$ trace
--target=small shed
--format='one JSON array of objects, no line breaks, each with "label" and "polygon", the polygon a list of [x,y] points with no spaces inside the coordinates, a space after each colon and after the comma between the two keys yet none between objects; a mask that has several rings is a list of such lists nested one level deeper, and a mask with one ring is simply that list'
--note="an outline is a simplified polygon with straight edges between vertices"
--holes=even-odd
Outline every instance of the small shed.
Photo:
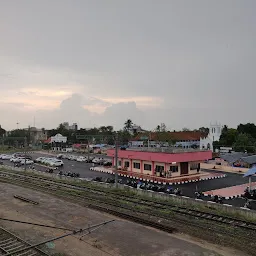
[{"label": "small shed", "polygon": [[233,153],[229,153],[220,155],[220,158],[227,162],[231,165],[233,165],[233,164],[238,162],[241,158],[249,156],[248,155],[247,153],[235,152]]},{"label": "small shed", "polygon": [[253,155],[249,156],[243,157],[239,159],[239,163],[241,167],[251,168],[255,166],[256,164],[256,155]]}]

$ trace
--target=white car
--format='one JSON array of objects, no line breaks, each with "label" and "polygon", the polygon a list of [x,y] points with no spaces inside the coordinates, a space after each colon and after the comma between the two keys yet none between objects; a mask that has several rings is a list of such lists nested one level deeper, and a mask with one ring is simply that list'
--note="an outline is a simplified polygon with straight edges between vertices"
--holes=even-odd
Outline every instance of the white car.
[{"label": "white car", "polygon": [[37,163],[41,163],[45,158],[46,157],[37,157],[39,158],[35,159],[36,164]]},{"label": "white car", "polygon": [[82,156],[79,157],[75,160],[78,162],[85,162],[87,158],[86,158]]},{"label": "white car", "polygon": [[25,165],[30,165],[34,163],[35,162],[29,159],[22,159],[20,162],[20,164],[24,165],[27,164]]},{"label": "white car", "polygon": [[49,164],[50,166],[55,167],[60,167],[64,165],[62,164],[64,164],[62,160],[56,159],[57,160],[54,159],[50,161]]},{"label": "white car", "polygon": [[100,158],[94,158],[92,161],[92,163],[99,164],[101,160]]},{"label": "white car", "polygon": [[14,163],[19,163],[26,158],[22,157],[18,157],[14,159],[11,161]]},{"label": "white car", "polygon": [[3,160],[10,160],[12,157],[12,155],[2,155],[1,158]]},{"label": "white car", "polygon": [[16,157],[12,157],[10,160],[10,162],[12,162],[18,158]]},{"label": "white car", "polygon": [[44,164],[48,164],[52,159],[53,158],[45,158],[41,160],[41,163]]}]

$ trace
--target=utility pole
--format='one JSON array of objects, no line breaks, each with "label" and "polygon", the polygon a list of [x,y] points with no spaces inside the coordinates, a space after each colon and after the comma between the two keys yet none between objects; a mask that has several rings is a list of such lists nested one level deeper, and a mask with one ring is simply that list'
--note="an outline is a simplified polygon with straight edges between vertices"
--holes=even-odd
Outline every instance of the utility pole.
[{"label": "utility pole", "polygon": [[89,164],[90,156],[90,146],[89,139],[88,137],[87,144],[87,154],[88,162]]},{"label": "utility pole", "polygon": [[26,152],[27,142],[27,138],[25,135],[24,142],[24,149],[25,161],[24,165],[25,169],[25,172],[27,168],[26,161]]},{"label": "utility pole", "polygon": [[118,187],[118,133],[116,133],[115,142],[115,186]]}]

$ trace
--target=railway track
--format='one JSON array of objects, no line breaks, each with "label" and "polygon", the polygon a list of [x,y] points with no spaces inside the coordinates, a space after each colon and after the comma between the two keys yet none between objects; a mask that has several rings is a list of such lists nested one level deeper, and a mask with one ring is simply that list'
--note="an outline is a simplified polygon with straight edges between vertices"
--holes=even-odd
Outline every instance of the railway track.
[{"label": "railway track", "polygon": [[[63,188],[76,191],[87,192],[92,192],[89,194],[83,194],[81,195],[77,194],[76,196],[84,199],[86,198],[92,201],[96,201],[99,203],[106,202],[105,196],[112,196],[108,203],[113,206],[117,206],[117,202],[121,200],[137,205],[144,206],[155,209],[163,210],[167,210],[180,215],[184,215],[189,217],[193,217],[199,219],[203,219],[214,222],[219,223],[227,224],[234,227],[238,227],[244,229],[252,231],[256,231],[256,224],[252,222],[246,221],[236,218],[224,216],[217,214],[196,210],[185,207],[173,205],[169,203],[157,202],[145,199],[140,199],[129,196],[125,196],[120,194],[108,191],[108,192],[99,189],[82,186],[68,184],[61,182],[54,181],[43,177],[37,178],[26,175],[12,173],[12,182],[15,178],[17,182],[22,181],[27,183],[28,179],[31,186],[31,180],[35,185],[45,189],[45,184],[48,190],[56,191],[57,190],[63,190]],[[9,175],[11,174],[5,171],[5,175]],[[93,193],[96,196],[92,196]],[[118,205],[120,207],[126,207]]]},{"label": "railway track", "polygon": [[[0,228],[0,255],[3,256],[11,254],[18,250],[31,246],[32,245],[20,238],[9,231],[1,227]],[[39,248],[32,248],[34,249],[29,249],[19,253],[15,254],[15,256],[50,256]]]}]

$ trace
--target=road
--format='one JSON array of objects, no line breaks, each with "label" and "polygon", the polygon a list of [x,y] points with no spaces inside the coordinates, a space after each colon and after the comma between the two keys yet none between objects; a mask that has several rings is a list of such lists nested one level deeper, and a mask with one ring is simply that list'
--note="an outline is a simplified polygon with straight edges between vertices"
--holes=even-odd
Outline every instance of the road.
[{"label": "road", "polygon": [[[248,182],[248,178],[243,178],[243,175],[239,174],[231,173],[224,173],[228,176],[224,178],[197,182],[178,185],[174,185],[173,188],[179,187],[182,191],[183,195],[194,198],[195,196],[195,191],[206,191],[228,187],[243,184]],[[105,173],[101,173],[89,170],[91,166],[92,167],[91,163],[78,162],[70,160],[64,159],[63,158],[64,166],[62,169],[65,172],[71,171],[72,172],[79,173],[81,178],[85,178],[92,179],[97,177],[101,177],[104,179],[109,178],[113,178],[115,175]],[[234,198],[236,199],[224,200],[224,203],[231,204],[235,206],[241,207],[245,205],[245,200],[241,198]],[[49,168],[36,164],[35,165],[35,170],[45,171]],[[45,154],[43,155],[40,153],[32,153],[31,156],[35,159],[41,156],[46,156]],[[12,166],[14,165],[8,160],[3,160],[4,164]],[[217,171],[211,170],[213,171],[205,170],[209,172],[214,172],[219,174],[224,172]],[[119,177],[126,183],[127,178]],[[256,177],[252,177],[252,181],[256,181]],[[109,157],[101,155],[99,156],[105,158]],[[209,198],[205,197],[204,200],[209,200]],[[98,157],[99,155],[95,155],[91,154],[93,156]]]}]

